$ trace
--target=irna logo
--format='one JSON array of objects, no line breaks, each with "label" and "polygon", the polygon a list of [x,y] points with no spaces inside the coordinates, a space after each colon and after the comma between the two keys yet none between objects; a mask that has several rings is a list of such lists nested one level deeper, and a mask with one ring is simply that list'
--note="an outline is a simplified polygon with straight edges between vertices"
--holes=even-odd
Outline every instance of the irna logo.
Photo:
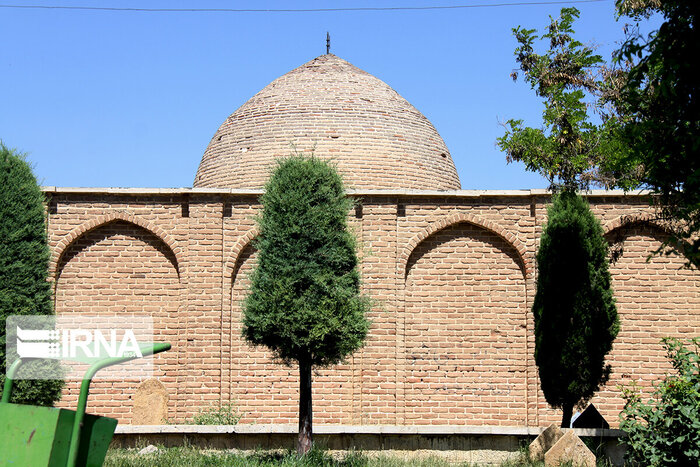
[{"label": "irna logo", "polygon": [[110,357],[125,358],[139,358],[143,356],[133,330],[124,330],[118,333],[116,329],[111,329],[107,331],[78,329],[46,330],[22,329],[17,325],[17,354],[22,358],[46,358],[53,359],[72,358],[105,358]]}]

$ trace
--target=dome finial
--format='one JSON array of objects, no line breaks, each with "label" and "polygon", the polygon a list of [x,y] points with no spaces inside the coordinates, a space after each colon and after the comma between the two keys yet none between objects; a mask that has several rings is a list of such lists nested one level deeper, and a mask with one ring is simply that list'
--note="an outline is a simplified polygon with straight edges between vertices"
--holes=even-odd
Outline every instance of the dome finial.
[{"label": "dome finial", "polygon": [[327,32],[326,41],[326,54],[329,54],[330,52],[330,36],[329,32]]}]

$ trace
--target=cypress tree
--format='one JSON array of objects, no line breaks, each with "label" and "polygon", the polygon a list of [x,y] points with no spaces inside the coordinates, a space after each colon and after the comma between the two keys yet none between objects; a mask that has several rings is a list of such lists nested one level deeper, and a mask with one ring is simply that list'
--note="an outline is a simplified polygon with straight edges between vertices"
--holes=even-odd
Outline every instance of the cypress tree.
[{"label": "cypress tree", "polygon": [[252,275],[250,291],[244,303],[243,335],[251,344],[267,346],[285,365],[298,365],[300,376],[298,453],[304,455],[312,446],[312,368],[336,364],[362,346],[369,327],[365,314],[370,308],[369,300],[360,294],[360,281],[354,236],[347,230],[347,216],[353,202],[346,196],[341,178],[332,166],[317,158],[297,154],[280,162],[267,183],[265,193],[261,198],[263,209],[259,221],[260,233],[255,244],[258,250],[258,264]]},{"label": "cypress tree", "polygon": [[[53,315],[51,284],[47,281],[49,258],[49,251],[44,219],[44,196],[39,187],[30,167],[26,161],[24,155],[8,148],[0,142],[0,214],[0,361],[7,366],[13,362],[5,362],[6,336],[6,320],[9,315]],[[56,380],[27,380],[18,380],[13,390],[12,402],[50,406],[59,399],[63,382]],[[0,373],[0,383],[4,382],[5,372]]]},{"label": "cypress tree", "polygon": [[573,408],[588,401],[609,378],[611,368],[604,361],[619,330],[619,325],[608,266],[608,246],[601,227],[584,200],[573,191],[565,191],[555,198],[548,210],[548,220],[544,228],[537,257],[538,272],[537,287],[533,308],[535,323],[535,358],[544,395],[549,405],[563,410],[562,427],[569,427]]}]

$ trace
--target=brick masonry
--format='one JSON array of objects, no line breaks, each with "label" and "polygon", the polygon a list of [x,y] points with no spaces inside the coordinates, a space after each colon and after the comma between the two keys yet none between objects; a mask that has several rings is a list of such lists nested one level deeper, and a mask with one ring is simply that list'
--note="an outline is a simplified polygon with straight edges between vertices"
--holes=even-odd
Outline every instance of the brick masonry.
[{"label": "brick masonry", "polygon": [[[542,192],[421,192],[379,190],[354,193],[363,207],[349,213],[349,221],[359,240],[364,291],[374,299],[371,330],[365,346],[342,365],[320,370],[314,375],[315,421],[322,424],[405,425],[545,426],[560,419],[559,413],[548,408],[542,396],[533,359],[534,340],[531,307],[534,294],[535,255],[549,197]],[[257,192],[249,190],[182,189],[170,190],[44,188],[48,198],[48,228],[52,257],[51,270],[57,312],[133,311],[153,314],[157,329],[156,339],[173,343],[173,350],[156,357],[156,375],[169,394],[168,420],[180,423],[213,404],[233,402],[244,415],[242,423],[296,423],[298,370],[274,363],[264,349],[250,347],[240,337],[241,304],[257,254],[249,241],[256,236]],[[609,359],[614,369],[610,383],[592,400],[613,427],[623,403],[617,386],[635,381],[648,391],[669,369],[659,340],[664,336],[688,337],[700,335],[700,273],[681,268],[683,261],[674,256],[646,258],[664,240],[664,231],[648,220],[653,213],[645,197],[599,192],[588,197],[592,208],[600,220],[611,243],[622,245],[623,255],[611,268],[622,328]],[[138,379],[119,382],[96,381],[89,399],[89,410],[130,423]],[[77,398],[77,384],[69,384],[60,405],[73,407]]]}]

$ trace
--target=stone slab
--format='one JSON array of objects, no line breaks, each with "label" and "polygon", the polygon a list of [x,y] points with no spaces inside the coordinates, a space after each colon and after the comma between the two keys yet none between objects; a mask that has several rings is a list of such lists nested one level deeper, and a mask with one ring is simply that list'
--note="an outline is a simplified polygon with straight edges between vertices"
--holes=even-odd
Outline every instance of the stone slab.
[{"label": "stone slab", "polygon": [[596,457],[577,435],[572,430],[567,430],[564,434],[545,454],[545,467],[558,466],[563,463],[570,462],[575,467],[596,467]]},{"label": "stone slab", "polygon": [[610,427],[608,423],[593,404],[589,404],[580,416],[573,421],[572,426],[574,428],[594,428],[609,429]]},{"label": "stone slab", "polygon": [[[410,456],[416,452],[424,452],[433,455],[458,455],[462,462],[499,465],[507,459],[517,459],[521,444],[541,434],[541,427],[485,427],[437,425],[433,426],[355,425],[319,425],[314,426],[315,441],[331,450],[362,450],[367,453],[392,451]],[[293,449],[296,441],[298,426],[291,424],[273,424],[265,425],[240,424],[228,425],[117,425],[112,447],[135,448],[151,444],[171,447],[188,445],[214,449]],[[624,445],[619,440],[624,434],[621,430],[574,429],[569,430],[580,436],[593,438],[604,443],[603,451],[614,466],[623,466]]]},{"label": "stone slab", "polygon": [[[118,187],[71,187],[41,186],[40,189],[45,193],[102,194],[145,195],[211,194],[242,195],[262,195],[265,190],[257,189],[203,188],[192,188],[188,187],[172,188],[140,188]],[[449,190],[443,191],[435,190],[395,189],[347,189],[346,192],[351,196],[417,196],[451,198],[496,197],[515,197],[550,196],[551,192],[545,189],[499,190]],[[622,197],[626,198],[647,196],[651,193],[647,190],[639,190],[627,192],[620,190],[591,190],[585,193],[583,197]]]},{"label": "stone slab", "polygon": [[135,394],[133,401],[134,405],[132,413],[132,423],[140,425],[159,425],[167,421],[168,407],[168,403],[169,397],[166,389],[161,382],[154,378],[145,381],[140,385]]},{"label": "stone slab", "polygon": [[548,450],[554,446],[564,434],[560,428],[555,424],[552,424],[540,433],[537,437],[529,446],[529,454],[531,459],[535,461],[540,461],[544,460],[545,454]]}]

